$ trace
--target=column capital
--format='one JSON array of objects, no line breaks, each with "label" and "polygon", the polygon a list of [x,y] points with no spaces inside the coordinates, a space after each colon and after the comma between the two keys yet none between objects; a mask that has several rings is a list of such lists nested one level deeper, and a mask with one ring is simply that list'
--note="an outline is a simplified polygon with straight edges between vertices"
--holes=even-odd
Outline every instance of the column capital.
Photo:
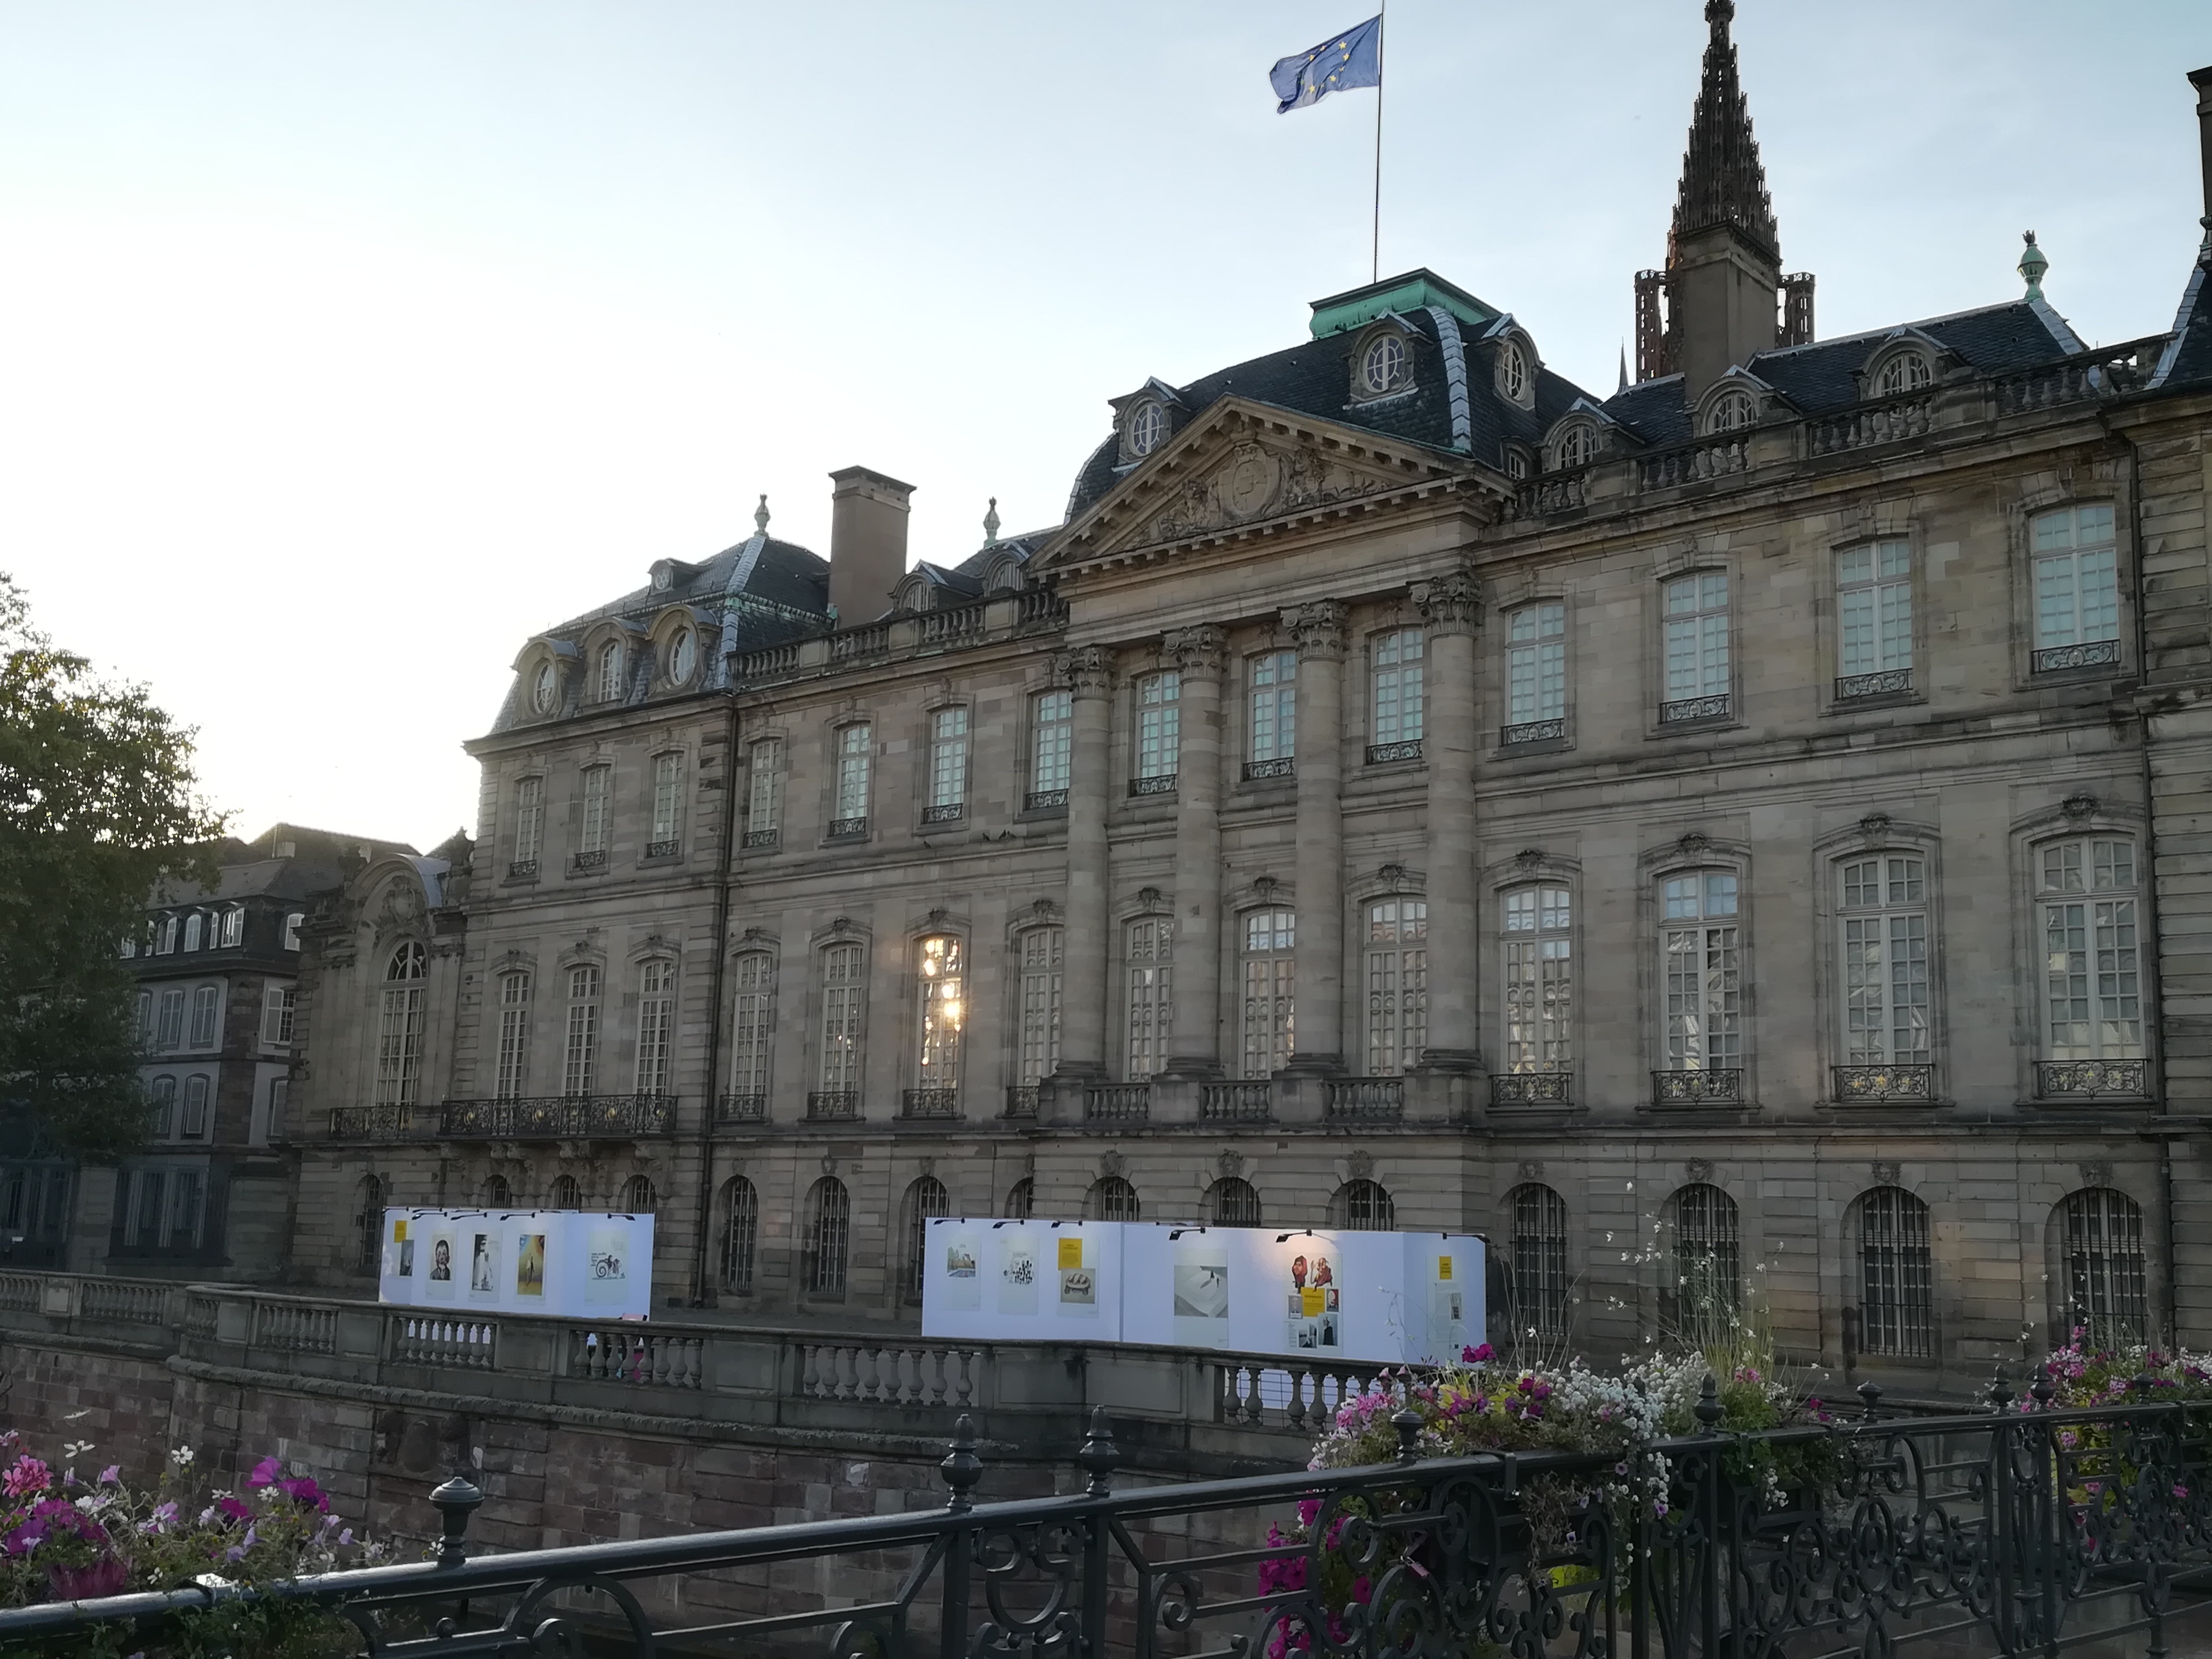
[{"label": "column capital", "polygon": [[1170,632],[1165,637],[1165,649],[1176,661],[1185,675],[1220,675],[1225,665],[1227,643],[1224,631],[1216,625],[1200,624]]},{"label": "column capital", "polygon": [[1282,614],[1283,622],[1291,633],[1302,658],[1341,658],[1346,647],[1348,629],[1348,609],[1340,602],[1323,599],[1286,609]]},{"label": "column capital", "polygon": [[1461,570],[1411,586],[1410,597],[1435,633],[1472,635],[1480,625],[1481,608],[1477,581],[1469,573]]},{"label": "column capital", "polygon": [[1112,681],[1112,654],[1105,647],[1091,646],[1072,648],[1057,653],[1054,659],[1054,678],[1069,686],[1077,697],[1103,697],[1110,692]]}]

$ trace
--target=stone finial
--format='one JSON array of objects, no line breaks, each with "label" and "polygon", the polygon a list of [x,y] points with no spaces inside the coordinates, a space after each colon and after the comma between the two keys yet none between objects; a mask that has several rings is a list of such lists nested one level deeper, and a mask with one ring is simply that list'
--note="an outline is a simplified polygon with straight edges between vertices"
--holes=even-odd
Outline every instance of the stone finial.
[{"label": "stone finial", "polygon": [[765,492],[759,496],[759,503],[753,516],[757,533],[765,537],[770,519]]},{"label": "stone finial", "polygon": [[2031,229],[2023,233],[2025,249],[2016,268],[2026,284],[2026,299],[2037,301],[2044,298],[2040,283],[2049,267],[2049,261],[2037,243],[2035,232]]},{"label": "stone finial", "polygon": [[996,497],[991,497],[987,513],[982,521],[986,537],[985,546],[988,550],[999,544],[999,532],[1001,521],[996,511]]}]

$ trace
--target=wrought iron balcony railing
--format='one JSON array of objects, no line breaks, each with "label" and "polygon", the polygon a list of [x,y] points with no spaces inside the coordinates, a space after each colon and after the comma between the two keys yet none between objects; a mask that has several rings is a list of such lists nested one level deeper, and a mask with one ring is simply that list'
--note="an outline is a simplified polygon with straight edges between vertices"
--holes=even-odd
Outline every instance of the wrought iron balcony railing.
[{"label": "wrought iron balcony railing", "polygon": [[607,854],[604,849],[590,851],[580,851],[572,856],[571,865],[574,871],[580,872],[604,869],[607,862]]},{"label": "wrought iron balcony railing", "polygon": [[1066,809],[1068,804],[1068,790],[1065,787],[1054,789],[1030,791],[1024,795],[1024,811],[1045,811]]},{"label": "wrought iron balcony railing", "polygon": [[1295,774],[1295,761],[1292,757],[1246,762],[1243,768],[1243,778],[1248,781],[1291,778]]},{"label": "wrought iron balcony railing", "polygon": [[2147,1061],[2142,1059],[2105,1059],[2085,1060],[2045,1060],[2035,1062],[2037,1094],[2039,1099],[2146,1099],[2148,1084]]},{"label": "wrought iron balcony railing", "polygon": [[1934,1098],[1934,1067],[1929,1064],[1844,1064],[1832,1067],[1834,1100],[1838,1103],[1929,1103]]},{"label": "wrought iron balcony railing", "polygon": [[960,1115],[960,1090],[957,1086],[912,1088],[902,1091],[902,1116],[909,1119],[957,1119]]},{"label": "wrought iron balcony railing", "polygon": [[1567,1071],[1517,1072],[1492,1073],[1490,1079],[1490,1097],[1492,1107],[1538,1106],[1565,1106],[1571,1103],[1573,1073]]},{"label": "wrought iron balcony railing", "polygon": [[2061,646],[2035,650],[2032,660],[2033,672],[2038,674],[2118,665],[2121,660],[2120,644],[2115,640]]},{"label": "wrought iron balcony railing", "polygon": [[648,859],[673,859],[680,854],[680,842],[672,838],[647,842],[644,850],[644,856]]},{"label": "wrought iron balcony railing", "polygon": [[1564,739],[1566,734],[1566,723],[1565,718],[1553,718],[1509,725],[1500,728],[1499,746],[1509,748],[1519,745]]},{"label": "wrought iron balcony railing", "polygon": [[1662,1071],[1652,1073],[1654,1104],[1661,1106],[1722,1104],[1733,1106],[1743,1104],[1743,1071],[1736,1068]]},{"label": "wrought iron balcony railing", "polygon": [[672,1134],[676,1122],[676,1097],[640,1093],[636,1095],[448,1100],[440,1106],[437,1134],[440,1139],[471,1139],[550,1140],[575,1139],[622,1139]]},{"label": "wrought iron balcony railing", "polygon": [[828,825],[828,838],[833,841],[865,839],[868,830],[868,818],[864,815],[832,819]]},{"label": "wrought iron balcony railing", "polygon": [[1370,765],[1420,761],[1424,754],[1422,739],[1414,739],[1367,745],[1365,751],[1365,762]]},{"label": "wrought iron balcony railing", "polygon": [[1327,1081],[1325,1110],[1328,1120],[1333,1121],[1396,1121],[1403,1117],[1405,1101],[1404,1081],[1400,1076],[1335,1078]]},{"label": "wrought iron balcony railing", "polygon": [[415,1126],[416,1108],[407,1105],[372,1105],[331,1108],[330,1112],[329,1135],[333,1139],[404,1139],[415,1138],[419,1132]]},{"label": "wrought iron balcony railing", "polygon": [[780,839],[780,831],[775,827],[745,830],[741,838],[741,850],[764,850],[777,848]]},{"label": "wrought iron balcony railing", "polygon": [[1661,725],[1673,725],[1726,718],[1732,713],[1732,694],[1724,694],[1664,702],[1660,707],[1659,718]]},{"label": "wrought iron balcony railing", "polygon": [[1833,691],[1834,701],[1840,702],[1910,694],[1913,689],[1913,671],[1908,667],[1843,676],[1835,679]]},{"label": "wrought iron balcony railing", "polygon": [[510,880],[533,878],[538,875],[539,869],[539,860],[534,857],[530,859],[512,860],[507,866],[507,874]]},{"label": "wrought iron balcony railing", "polygon": [[807,1119],[811,1121],[853,1121],[860,1119],[860,1091],[853,1090],[811,1091],[807,1097]]},{"label": "wrought iron balcony railing", "polygon": [[1035,1119],[1038,1114],[1040,1090],[1036,1085],[1009,1086],[1006,1092],[1004,1116],[1012,1119]]},{"label": "wrought iron balcony railing", "polygon": [[965,817],[965,800],[930,805],[923,807],[921,822],[925,825],[938,825],[958,823]]},{"label": "wrought iron balcony railing", "polygon": [[764,1092],[726,1093],[717,1099],[714,1121],[718,1125],[764,1123],[769,1121],[768,1097]]},{"label": "wrought iron balcony railing", "polygon": [[1174,793],[1178,774],[1170,773],[1135,778],[1130,780],[1128,793],[1133,798]]}]

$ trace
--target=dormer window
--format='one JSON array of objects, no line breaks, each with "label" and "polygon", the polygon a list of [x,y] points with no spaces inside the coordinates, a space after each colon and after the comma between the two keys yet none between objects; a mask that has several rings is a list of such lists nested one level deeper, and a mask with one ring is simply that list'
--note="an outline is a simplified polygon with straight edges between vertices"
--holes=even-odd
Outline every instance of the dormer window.
[{"label": "dormer window", "polygon": [[1526,397],[1529,377],[1527,356],[1518,343],[1509,341],[1501,351],[1499,364],[1499,390],[1510,400],[1521,404]]},{"label": "dormer window", "polygon": [[696,635],[694,630],[687,627],[678,629],[670,641],[667,659],[667,673],[671,682],[678,685],[689,683],[696,668],[697,653]]},{"label": "dormer window", "polygon": [[1505,466],[1509,477],[1517,482],[1525,480],[1531,475],[1532,466],[1530,458],[1527,453],[1516,447],[1509,447],[1505,453]]},{"label": "dormer window", "polygon": [[532,678],[532,702],[534,710],[541,714],[552,713],[556,706],[558,693],[557,670],[553,661],[546,659],[539,663]]},{"label": "dormer window", "polygon": [[1555,470],[1574,469],[1589,465],[1595,459],[1597,447],[1595,428],[1586,422],[1578,422],[1563,429],[1554,441],[1553,464]]},{"label": "dormer window", "polygon": [[1395,333],[1385,333],[1370,343],[1362,355],[1361,374],[1363,390],[1370,396],[1389,392],[1402,386],[1407,379],[1407,358],[1405,341]]},{"label": "dormer window", "polygon": [[1164,410],[1158,402],[1148,399],[1139,404],[1129,414],[1127,428],[1127,446],[1131,457],[1141,459],[1154,452],[1165,434],[1166,421]]},{"label": "dormer window", "polygon": [[1922,352],[1909,350],[1897,354],[1882,365],[1876,377],[1873,395],[1882,397],[1899,395],[1924,387],[1931,382],[1932,374],[1928,358]]},{"label": "dormer window", "polygon": [[615,702],[621,697],[623,688],[623,652],[620,642],[611,641],[601,647],[598,657],[598,696],[601,702]]},{"label": "dormer window", "polygon": [[1740,389],[1732,389],[1723,393],[1711,407],[1705,420],[1705,431],[1709,434],[1720,434],[1746,429],[1754,423],[1757,415],[1756,406],[1750,393]]}]

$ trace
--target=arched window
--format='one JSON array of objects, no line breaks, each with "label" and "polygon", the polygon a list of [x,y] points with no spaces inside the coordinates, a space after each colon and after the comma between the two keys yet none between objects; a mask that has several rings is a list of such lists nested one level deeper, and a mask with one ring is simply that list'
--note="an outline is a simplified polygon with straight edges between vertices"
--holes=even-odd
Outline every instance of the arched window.
[{"label": "arched window", "polygon": [[1932,1258],[1927,1206],[1915,1195],[1893,1185],[1870,1188],[1857,1200],[1860,1297],[1860,1351],[1869,1355],[1924,1358],[1934,1354],[1932,1307]]},{"label": "arched window", "polygon": [[385,1209],[388,1202],[388,1190],[385,1182],[374,1174],[364,1176],[357,1186],[357,1208],[355,1222],[356,1238],[356,1270],[362,1274],[375,1275],[379,1271]]},{"label": "arched window", "polygon": [[1098,1220],[1134,1222],[1140,1218],[1140,1206],[1135,1189],[1126,1179],[1117,1176],[1106,1176],[1093,1182],[1085,1197],[1085,1214],[1087,1218]]},{"label": "arched window", "polygon": [[501,1209],[512,1207],[513,1200],[510,1184],[505,1176],[493,1173],[486,1178],[480,1189],[479,1206],[488,1209]]},{"label": "arched window", "polygon": [[1737,1206],[1727,1194],[1711,1184],[1695,1183],[1680,1188],[1668,1201],[1665,1213],[1671,1237],[1668,1280],[1661,1288],[1662,1323],[1698,1346],[1707,1346],[1729,1330],[1741,1303],[1740,1248]]},{"label": "arched window", "polygon": [[1555,1190],[1541,1183],[1525,1183],[1512,1189],[1506,1201],[1510,1221],[1509,1258],[1511,1273],[1511,1320],[1514,1336],[1546,1340],[1563,1340],[1568,1333],[1568,1215],[1565,1201]]},{"label": "arched window", "polygon": [[1294,1044],[1295,969],[1295,915],[1288,909],[1273,908],[1247,914],[1243,920],[1241,1030],[1242,1034],[1242,1077],[1263,1079],[1287,1066]]},{"label": "arched window", "polygon": [[201,913],[195,911],[185,916],[183,950],[187,952],[198,951],[202,946],[204,920]]},{"label": "arched window", "polygon": [[177,949],[180,923],[178,915],[172,913],[162,919],[158,932],[157,953],[162,954],[173,953]]},{"label": "arched window", "polygon": [[582,1208],[582,1194],[580,1182],[574,1176],[564,1173],[555,1179],[550,1190],[549,1207],[562,1210],[576,1210]]},{"label": "arched window", "polygon": [[2090,1188],[2072,1192],[2061,1202],[2052,1231],[2057,1237],[2060,1273],[2054,1276],[2054,1290],[2066,1298],[2060,1311],[2063,1328],[2054,1332],[2054,1341],[2063,1341],[2073,1328],[2083,1330],[2091,1346],[2126,1346],[2148,1340],[2148,1278],[2141,1206],[2125,1194],[2111,1188]]},{"label": "arched window", "polygon": [[667,677],[672,684],[681,685],[690,682],[696,665],[696,635],[690,628],[679,628],[671,637],[667,652]]},{"label": "arched window", "polygon": [[1028,1219],[1035,1213],[1036,1184],[1034,1178],[1025,1176],[1015,1182],[1007,1193],[1003,1212],[1006,1218]]},{"label": "arched window", "polygon": [[532,676],[531,698],[532,709],[542,715],[554,712],[558,700],[558,669],[550,659],[540,660]]},{"label": "arched window", "polygon": [[675,967],[672,962],[657,958],[641,963],[639,969],[639,997],[635,1091],[641,1096],[662,1096],[670,1093],[674,1000]]},{"label": "arched window", "polygon": [[1425,899],[1390,897],[1368,905],[1365,959],[1367,1000],[1367,1073],[1375,1076],[1396,1075],[1418,1064],[1427,1041],[1426,981],[1428,921]]},{"label": "arched window", "polygon": [[595,1091],[599,1036],[600,975],[596,966],[581,965],[570,969],[568,976],[568,998],[563,1055],[562,1093],[571,1097],[589,1096]]},{"label": "arched window", "polygon": [[817,1297],[842,1299],[846,1289],[850,1221],[850,1202],[847,1187],[835,1176],[823,1176],[816,1182],[808,1194],[802,1255],[802,1282],[806,1294]]},{"label": "arched window", "polygon": [[620,699],[623,691],[623,650],[620,642],[610,641],[601,647],[597,658],[597,696],[600,702],[614,702]]},{"label": "arched window", "polygon": [[1407,371],[1407,351],[1404,339],[1394,333],[1385,333],[1370,341],[1362,356],[1361,375],[1363,389],[1370,395],[1380,394],[1397,388],[1405,380]]},{"label": "arched window", "polygon": [[1910,350],[1898,353],[1883,364],[1876,377],[1873,395],[1882,397],[1899,395],[1926,386],[1932,378],[1929,359],[1922,352]]},{"label": "arched window", "polygon": [[658,1196],[654,1184],[648,1176],[640,1173],[632,1176],[626,1181],[623,1188],[619,1207],[624,1212],[633,1214],[652,1214],[657,1210]]},{"label": "arched window", "polygon": [[1379,1183],[1370,1179],[1356,1177],[1342,1183],[1333,1195],[1328,1206],[1329,1225],[1345,1231],[1395,1231],[1395,1201],[1389,1191]]},{"label": "arched window", "polygon": [[951,1214],[949,1194],[943,1182],[933,1176],[922,1176],[913,1182],[907,1190],[902,1208],[902,1260],[901,1265],[902,1291],[908,1301],[921,1299],[927,1255],[928,1220]]},{"label": "arched window", "polygon": [[499,979],[499,1040],[497,1054],[496,1091],[498,1098],[511,1099],[522,1097],[526,1084],[532,981],[529,973],[517,971],[501,975]]},{"label": "arched window", "polygon": [[1127,441],[1128,452],[1133,458],[1141,459],[1154,452],[1164,433],[1166,422],[1164,409],[1158,401],[1147,399],[1136,405],[1128,416]]},{"label": "arched window", "polygon": [[1502,346],[1498,360],[1498,390],[1510,401],[1525,405],[1528,401],[1530,374],[1528,356],[1517,342],[1509,340]]},{"label": "arched window", "polygon": [[1705,428],[1708,434],[1720,434],[1745,429],[1753,425],[1756,418],[1756,405],[1750,393],[1740,389],[1732,389],[1723,393],[1708,411]]},{"label": "arched window", "polygon": [[756,1188],[746,1177],[733,1176],[724,1185],[721,1204],[722,1226],[719,1259],[720,1288],[732,1294],[749,1295],[753,1291],[758,1224],[758,1198]]},{"label": "arched window", "polygon": [[1224,1176],[1214,1181],[1206,1194],[1206,1211],[1209,1224],[1227,1227],[1260,1227],[1262,1224],[1262,1212],[1259,1195],[1250,1183],[1237,1176]]},{"label": "arched window", "polygon": [[1558,434],[1553,444],[1552,464],[1555,470],[1574,469],[1589,465],[1595,457],[1597,445],[1595,428],[1586,422],[1578,422],[1567,427]]},{"label": "arched window", "polygon": [[918,978],[916,1055],[917,1109],[943,1113],[957,1110],[967,1000],[964,994],[964,953],[961,939],[943,934],[923,938],[917,945]]},{"label": "arched window", "polygon": [[411,941],[399,945],[387,962],[380,1014],[374,1103],[380,1107],[411,1108],[419,1099],[427,957],[423,945]]},{"label": "arched window", "polygon": [[1571,890],[1564,884],[1544,884],[1514,889],[1504,895],[1503,977],[1505,1014],[1505,1068],[1510,1073],[1564,1073],[1572,1070],[1573,975]]},{"label": "arched window", "polygon": [[1144,918],[1130,923],[1127,931],[1127,1081],[1141,1081],[1165,1067],[1172,1034],[1171,965],[1173,925],[1167,918]]}]

